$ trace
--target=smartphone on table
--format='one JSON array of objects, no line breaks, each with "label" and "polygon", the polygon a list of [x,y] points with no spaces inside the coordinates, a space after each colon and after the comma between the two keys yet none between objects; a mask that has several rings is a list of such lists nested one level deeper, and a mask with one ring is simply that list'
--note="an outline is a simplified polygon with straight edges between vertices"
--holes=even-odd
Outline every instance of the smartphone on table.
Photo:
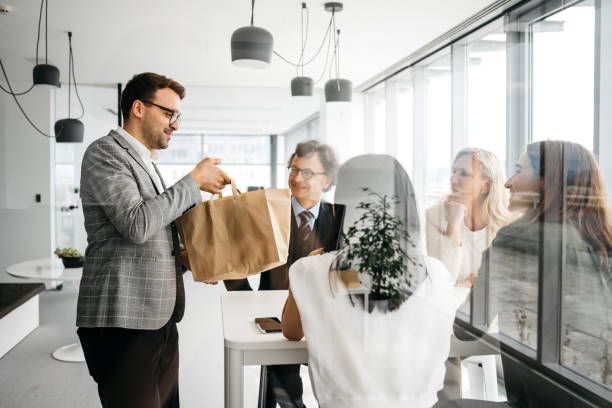
[{"label": "smartphone on table", "polygon": [[282,331],[281,324],[280,320],[276,317],[259,317],[255,319],[255,323],[258,329],[262,333],[273,333]]}]

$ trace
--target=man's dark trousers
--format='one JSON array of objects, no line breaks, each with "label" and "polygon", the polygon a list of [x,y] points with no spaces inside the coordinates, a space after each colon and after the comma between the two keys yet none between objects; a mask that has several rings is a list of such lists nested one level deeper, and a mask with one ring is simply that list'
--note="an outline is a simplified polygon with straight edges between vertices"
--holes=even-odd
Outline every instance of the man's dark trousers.
[{"label": "man's dark trousers", "polygon": [[178,333],[175,321],[172,317],[165,326],[156,330],[140,330],[117,328],[81,328],[77,330],[86,359],[90,374],[98,385],[98,391],[103,407],[160,408],[179,407],[178,373],[179,367]]}]

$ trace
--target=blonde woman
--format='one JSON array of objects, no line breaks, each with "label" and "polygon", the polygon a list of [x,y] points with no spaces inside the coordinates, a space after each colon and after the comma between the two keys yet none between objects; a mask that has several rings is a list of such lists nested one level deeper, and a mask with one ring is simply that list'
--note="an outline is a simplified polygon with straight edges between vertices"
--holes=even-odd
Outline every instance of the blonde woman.
[{"label": "blonde woman", "polygon": [[473,148],[463,148],[456,156],[453,163],[450,184],[452,193],[443,200],[426,210],[428,255],[440,259],[448,269],[454,282],[461,283],[476,275],[481,263],[482,253],[490,244],[499,229],[511,221],[508,206],[508,196],[504,186],[505,176],[497,157],[492,153],[483,149]]}]

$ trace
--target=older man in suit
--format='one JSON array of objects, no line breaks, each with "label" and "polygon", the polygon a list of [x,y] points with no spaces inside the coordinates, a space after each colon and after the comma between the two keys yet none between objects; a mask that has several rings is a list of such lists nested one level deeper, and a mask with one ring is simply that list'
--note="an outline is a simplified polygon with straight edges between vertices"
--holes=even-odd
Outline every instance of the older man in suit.
[{"label": "older man in suit", "polygon": [[179,125],[184,88],[178,82],[158,74],[144,73],[135,76],[128,82],[121,96],[121,108],[126,124],[94,142],[88,147],[83,158],[81,176],[81,193],[88,243],[77,305],[77,327],[89,371],[98,385],[99,396],[104,407],[178,407],[178,335],[176,325],[181,319],[184,311],[184,293],[181,258],[186,256],[181,252],[174,219],[201,202],[200,190],[217,193],[231,180],[217,165],[219,160],[207,158],[172,186],[167,187],[155,164],[156,150],[167,148],[172,134]]},{"label": "older man in suit", "polygon": [[[322,200],[322,193],[330,190],[335,181],[338,165],[335,155],[331,147],[314,140],[310,140],[298,144],[295,151],[288,160],[289,175],[288,182],[292,195],[292,213],[288,259],[286,264],[261,274],[259,290],[276,290],[289,288],[289,268],[297,260],[322,247],[326,252],[338,249],[345,210],[345,206],[331,204]],[[265,407],[275,407],[277,402],[282,408],[300,408],[304,406],[302,399],[302,383],[299,373],[300,365],[272,365],[262,370],[262,374],[267,371],[268,382],[266,390]],[[246,279],[224,281],[228,290],[251,290],[251,286]],[[264,381],[267,376],[261,375]]]}]

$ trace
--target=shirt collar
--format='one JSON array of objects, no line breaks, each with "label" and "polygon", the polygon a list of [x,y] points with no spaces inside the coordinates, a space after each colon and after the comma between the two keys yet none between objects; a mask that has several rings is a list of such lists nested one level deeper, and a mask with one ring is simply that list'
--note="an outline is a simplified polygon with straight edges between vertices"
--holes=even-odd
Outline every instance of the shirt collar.
[{"label": "shirt collar", "polygon": [[159,157],[159,154],[157,150],[150,150],[123,128],[119,126],[115,131],[127,140],[130,144],[136,151],[141,158],[146,162],[157,161]]},{"label": "shirt collar", "polygon": [[320,199],[311,209],[307,210],[300,205],[294,196],[292,196],[291,201],[293,210],[296,217],[302,212],[305,211],[309,211],[313,216],[313,220],[316,220],[318,217],[321,203]]}]

